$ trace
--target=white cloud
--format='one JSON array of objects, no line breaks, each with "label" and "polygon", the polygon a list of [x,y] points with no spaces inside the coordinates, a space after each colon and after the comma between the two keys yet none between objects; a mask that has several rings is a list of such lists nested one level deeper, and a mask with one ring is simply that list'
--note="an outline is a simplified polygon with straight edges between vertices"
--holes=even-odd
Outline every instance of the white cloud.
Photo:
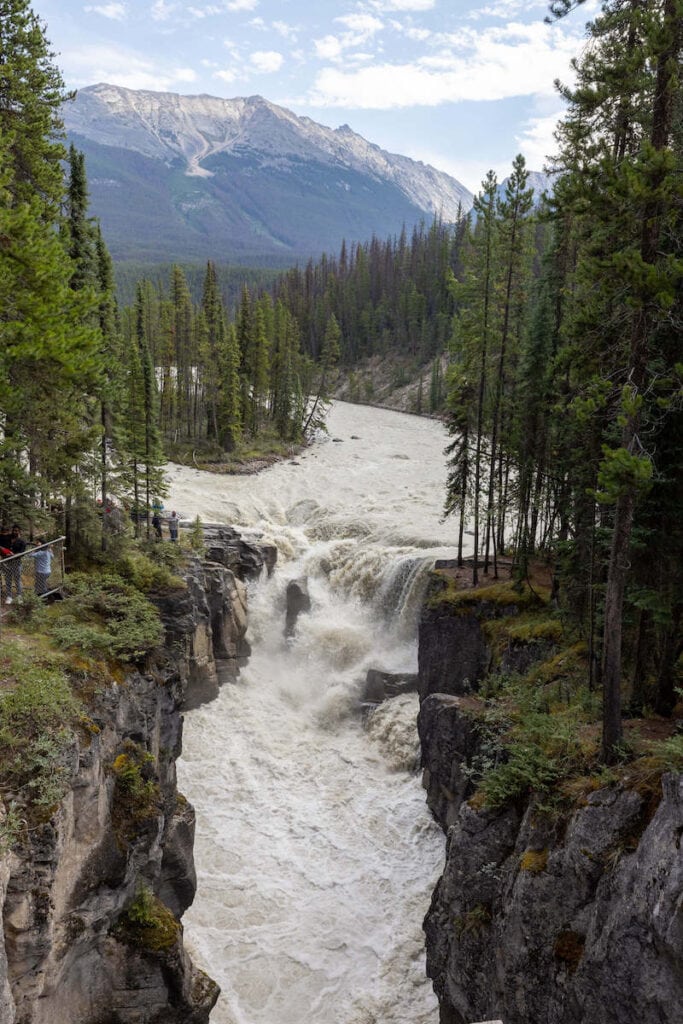
[{"label": "white cloud", "polygon": [[554,138],[554,134],[559,118],[563,115],[563,110],[558,110],[553,114],[532,118],[523,124],[521,132],[515,136],[515,140],[520,150],[526,158],[528,168],[541,171],[548,157],[557,152],[557,144]]},{"label": "white cloud", "polygon": [[265,73],[270,73],[278,71],[282,66],[284,59],[283,55],[276,51],[255,51],[250,56],[251,63],[257,71]]},{"label": "white cloud", "polygon": [[334,21],[344,25],[353,32],[361,34],[367,38],[383,28],[384,24],[379,18],[369,14],[359,13],[336,17]]},{"label": "white cloud", "polygon": [[469,15],[470,18],[475,19],[482,17],[495,17],[503,19],[507,19],[515,16],[524,11],[529,11],[537,9],[547,9],[548,3],[544,0],[496,0],[496,2],[473,11]]},{"label": "white cloud", "polygon": [[409,26],[404,30],[407,37],[415,41],[425,41],[431,37],[432,33],[430,30],[413,26]]},{"label": "white cloud", "polygon": [[299,29],[295,26],[293,26],[283,21],[273,21],[272,26],[273,30],[286,39],[296,40]]},{"label": "white cloud", "polygon": [[175,3],[169,3],[164,0],[156,0],[151,9],[152,19],[156,21],[167,21],[177,6]]},{"label": "white cloud", "polygon": [[228,84],[234,82],[237,76],[233,70],[228,69],[224,69],[215,72],[212,77],[219,79]]},{"label": "white cloud", "polygon": [[84,11],[88,13],[96,13],[108,19],[121,21],[125,20],[127,12],[125,4],[118,2],[113,2],[103,5],[88,5],[84,7]]},{"label": "white cloud", "polygon": [[339,58],[343,49],[342,41],[339,37],[332,35],[328,35],[322,38],[314,40],[314,44],[316,55],[323,60],[335,60]]},{"label": "white cloud", "polygon": [[194,82],[197,78],[196,72],[191,68],[176,68],[173,73],[175,81],[182,82]]},{"label": "white cloud", "polygon": [[234,12],[243,11],[250,11],[255,9],[258,5],[259,0],[228,0],[230,1],[226,4],[227,10]]},{"label": "white cloud", "polygon": [[398,11],[427,11],[435,8],[436,0],[370,0],[370,6],[374,9],[381,12]]},{"label": "white cloud", "polygon": [[555,77],[569,78],[569,59],[576,54],[579,43],[578,37],[540,23],[527,25],[513,23],[504,27],[488,28],[479,32],[471,29],[439,37],[440,51],[405,64],[385,63],[351,71],[330,67],[320,70],[307,100],[311,105],[322,107],[339,106],[368,109],[387,109],[422,105],[429,106],[458,101],[496,100],[527,95],[553,95]]},{"label": "white cloud", "polygon": [[192,80],[187,76],[195,74],[190,69],[162,67],[138,52],[113,45],[96,45],[92,46],[79,46],[72,50],[63,49],[61,53],[61,63],[72,84],[77,87],[103,82],[128,88],[158,91],[168,91],[178,84]]},{"label": "white cloud", "polygon": [[321,38],[313,40],[315,54],[319,59],[337,62],[341,60],[343,55],[345,61],[349,60],[346,51],[365,44],[384,28],[384,24],[381,20],[370,14],[357,13],[335,18],[335,22],[343,25],[349,30],[338,35],[329,34]]},{"label": "white cloud", "polygon": [[195,18],[200,20],[205,18],[219,15],[224,13],[224,8],[220,6],[211,5],[201,8],[189,6],[186,11]]}]

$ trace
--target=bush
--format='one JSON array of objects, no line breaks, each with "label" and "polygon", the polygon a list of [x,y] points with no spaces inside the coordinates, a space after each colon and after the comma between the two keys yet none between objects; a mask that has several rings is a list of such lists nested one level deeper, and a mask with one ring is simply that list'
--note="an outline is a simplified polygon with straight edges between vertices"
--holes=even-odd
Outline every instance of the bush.
[{"label": "bush", "polygon": [[72,693],[67,677],[60,667],[42,663],[12,644],[6,642],[3,647],[2,667],[5,685],[0,693],[0,785],[5,792],[10,791],[14,799],[30,809],[48,809],[60,801],[70,783],[69,753],[73,745],[74,731],[80,711],[79,705]]},{"label": "bush", "polygon": [[177,941],[180,933],[180,925],[172,913],[154,894],[147,886],[141,885],[138,889],[135,900],[121,916],[113,931],[118,940],[135,947],[161,952],[171,949]]},{"label": "bush", "polygon": [[68,577],[65,589],[65,600],[60,604],[58,620],[50,627],[49,632],[59,646],[66,648],[77,648],[87,655],[112,659],[124,662],[138,660],[161,643],[163,631],[157,610],[138,590],[112,572],[99,575],[73,574]]},{"label": "bush", "polygon": [[[184,581],[171,571],[171,567],[165,564],[162,559],[156,559],[147,554],[140,551],[130,551],[123,555],[116,563],[115,568],[116,572],[124,580],[144,594],[165,589],[180,589],[184,587]],[[169,545],[156,545],[160,547],[172,547]]]},{"label": "bush", "polygon": [[38,631],[44,628],[47,620],[47,608],[44,600],[33,591],[25,588],[21,601],[12,605],[10,610],[6,613],[5,620],[8,624],[19,626],[28,631]]},{"label": "bush", "polygon": [[155,778],[155,760],[144,748],[130,740],[124,742],[122,753],[117,756],[110,768],[115,780],[112,808],[112,820],[117,837],[122,846],[134,838],[146,824],[159,816],[161,805],[161,792]]}]

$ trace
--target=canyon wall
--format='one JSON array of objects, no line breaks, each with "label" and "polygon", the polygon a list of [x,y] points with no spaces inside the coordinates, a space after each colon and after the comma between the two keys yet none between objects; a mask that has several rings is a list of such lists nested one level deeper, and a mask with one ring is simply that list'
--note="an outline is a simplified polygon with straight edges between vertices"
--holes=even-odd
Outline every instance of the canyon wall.
[{"label": "canyon wall", "polygon": [[153,596],[165,627],[165,646],[138,669],[122,673],[105,671],[83,680],[86,710],[69,753],[70,788],[58,807],[50,809],[44,820],[23,831],[19,842],[0,859],[0,904],[3,924],[0,942],[0,1024],[205,1024],[218,996],[218,986],[192,963],[183,945],[181,917],[194,898],[196,883],[193,860],[194,810],[177,790],[175,764],[182,746],[182,708],[213,697],[221,680],[235,675],[240,659],[246,656],[246,590],[241,577],[254,576],[273,560],[272,550],[245,543],[232,531],[215,531],[210,540],[207,559],[192,558],[184,573],[186,587]]},{"label": "canyon wall", "polygon": [[[653,784],[627,772],[619,783],[601,787],[598,780],[568,807],[550,806],[532,795],[494,811],[471,799],[486,732],[481,726],[486,703],[480,694],[493,660],[490,637],[482,626],[494,615],[517,616],[519,609],[485,601],[458,607],[438,599],[444,582],[434,579],[422,613],[419,646],[421,708],[419,722],[424,780],[429,806],[447,834],[445,865],[425,920],[427,967],[440,1003],[440,1024],[461,1024],[498,1017],[507,1024],[676,1024],[683,1005],[683,775],[672,771]],[[536,642],[509,645],[502,655],[516,665],[528,665],[548,655],[549,645]]]}]

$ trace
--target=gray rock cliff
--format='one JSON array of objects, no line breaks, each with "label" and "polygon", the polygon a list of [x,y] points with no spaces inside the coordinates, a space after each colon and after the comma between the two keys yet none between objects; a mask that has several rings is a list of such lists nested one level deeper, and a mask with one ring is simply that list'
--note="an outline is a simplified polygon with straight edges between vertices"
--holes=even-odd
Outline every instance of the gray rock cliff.
[{"label": "gray rock cliff", "polygon": [[[617,784],[587,792],[572,805],[557,806],[551,811],[531,797],[493,812],[472,801],[474,768],[485,749],[485,730],[480,730],[484,701],[466,691],[478,688],[493,657],[484,624],[502,613],[485,602],[458,607],[451,602],[435,600],[444,589],[437,580],[428,595],[420,626],[419,651],[421,705],[418,723],[428,807],[447,833],[445,865],[425,921],[428,972],[440,1002],[440,1024],[461,1024],[498,1018],[508,1024],[679,1024],[683,1002],[683,775],[669,772],[654,789],[626,776]],[[534,640],[499,645],[497,670],[520,671],[553,651],[552,643]]]},{"label": "gray rock cliff", "polygon": [[440,1001],[442,1024],[457,1024],[497,1016],[511,1024],[677,1024],[683,1004],[683,775],[672,773],[663,778],[662,798],[651,820],[645,825],[650,810],[638,792],[612,787],[592,793],[559,830],[532,803],[523,811],[515,807],[496,813],[475,810],[464,803],[448,835],[446,863],[426,919],[428,971]]},{"label": "gray rock cliff", "polygon": [[182,749],[182,706],[214,692],[223,666],[235,673],[246,626],[245,587],[225,565],[195,559],[186,571],[186,588],[155,596],[166,631],[164,648],[143,667],[118,678],[106,676],[93,682],[87,717],[70,750],[71,788],[50,817],[24,833],[11,852],[0,857],[0,1024],[206,1024],[219,992],[216,984],[192,963],[183,946],[181,915],[194,899],[196,884],[193,859],[194,811],[177,791],[175,762]]}]

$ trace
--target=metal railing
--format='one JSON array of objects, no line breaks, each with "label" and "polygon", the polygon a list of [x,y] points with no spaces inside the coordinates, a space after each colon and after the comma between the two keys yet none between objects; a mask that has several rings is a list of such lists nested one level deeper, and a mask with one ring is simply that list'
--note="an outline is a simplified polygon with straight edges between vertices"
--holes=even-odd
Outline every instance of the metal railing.
[{"label": "metal railing", "polygon": [[64,536],[46,543],[28,547],[24,552],[5,557],[0,559],[0,618],[4,616],[15,602],[21,602],[25,593],[30,590],[42,598],[62,591],[64,580]]}]

